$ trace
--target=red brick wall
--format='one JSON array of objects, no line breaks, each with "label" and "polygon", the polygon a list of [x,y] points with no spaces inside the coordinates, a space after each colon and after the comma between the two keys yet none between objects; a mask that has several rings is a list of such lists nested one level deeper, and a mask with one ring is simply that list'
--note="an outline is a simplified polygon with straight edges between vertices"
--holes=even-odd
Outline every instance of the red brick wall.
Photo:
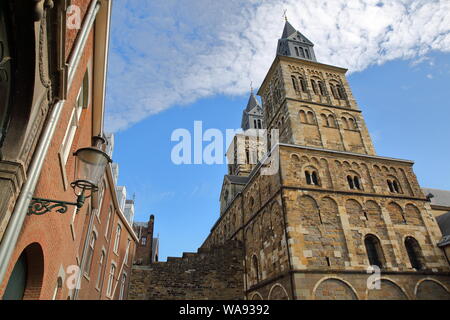
[{"label": "red brick wall", "polygon": [[[72,153],[82,147],[90,146],[92,142],[92,96],[94,32],[92,31],[88,39],[75,76],[47,154],[35,192],[33,196],[38,197],[70,201],[77,201],[70,184],[74,177],[74,158]],[[74,209],[72,205],[65,214],[53,212],[40,216],[27,216],[22,229],[4,281],[0,286],[0,297],[2,296],[13,268],[24,249],[31,244],[35,247],[42,249],[43,260],[42,283],[26,292],[26,298],[37,299],[52,299],[60,275],[64,278],[62,286],[58,291],[57,297],[66,300],[70,293],[67,282],[71,275],[67,270],[68,266],[78,265],[81,260],[89,222],[89,210],[91,200],[89,198],[74,220],[73,227],[75,237],[72,236],[71,226]],[[115,187],[111,186],[112,190],[106,190],[99,219],[94,218],[94,226],[98,233],[98,237],[95,246],[90,273],[89,277],[82,277],[81,287],[78,295],[80,299],[94,299],[105,298],[106,284],[107,280],[103,280],[104,285],[98,291],[95,287],[98,273],[98,262],[103,246],[106,250],[107,258],[103,265],[103,278],[107,279],[109,271],[110,261],[112,257],[118,264],[118,272],[126,249],[128,237],[132,240],[129,255],[131,261],[135,246],[134,240],[126,227],[122,227],[122,233],[118,257],[112,251],[113,241],[104,236],[109,207],[112,202],[112,193]],[[90,75],[90,98],[88,108],[83,110],[68,160],[64,169],[60,165],[59,153],[85,72],[88,68]],[[68,57],[79,30],[67,30],[66,47],[66,57]],[[109,236],[114,239],[115,227],[120,219],[117,209],[111,219]],[[89,0],[76,0],[71,2],[82,7],[83,16],[90,2]],[[67,178],[67,185],[65,185],[62,172],[65,170]],[[130,262],[123,270],[130,274]],[[116,292],[116,298],[120,288],[118,284]]]}]

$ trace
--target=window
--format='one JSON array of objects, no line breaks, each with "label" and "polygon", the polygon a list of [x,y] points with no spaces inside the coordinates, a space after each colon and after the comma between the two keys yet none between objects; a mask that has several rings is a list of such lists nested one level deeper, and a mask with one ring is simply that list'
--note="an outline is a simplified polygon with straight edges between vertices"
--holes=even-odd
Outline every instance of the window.
[{"label": "window", "polygon": [[305,175],[306,181],[308,185],[320,185],[318,175],[316,171],[311,171],[311,172],[307,170],[306,172],[305,170]]},{"label": "window", "polygon": [[115,274],[116,266],[113,264],[111,264],[110,273],[109,273],[107,289],[106,294],[107,296],[111,297],[113,284]]},{"label": "window", "polygon": [[93,255],[94,254],[95,242],[97,237],[95,232],[92,232],[91,237],[89,244],[88,250],[86,258],[86,261],[84,273],[89,276],[91,267]]},{"label": "window", "polygon": [[300,56],[299,53],[299,51],[297,47],[293,47],[295,48],[296,55],[299,56]]},{"label": "window", "polygon": [[67,162],[67,161],[79,123],[83,108],[87,108],[88,98],[88,73],[86,72],[84,77],[82,86],[79,91],[74,109],[72,111],[67,129],[62,143],[61,152],[63,162],[64,166]]},{"label": "window", "polygon": [[323,82],[322,81],[318,81],[318,82],[320,93],[322,96],[326,96],[327,95],[327,91],[325,86]]},{"label": "window", "polygon": [[304,49],[300,47],[300,54],[303,59],[305,57],[305,53]]},{"label": "window", "polygon": [[123,300],[124,296],[125,288],[126,278],[126,274],[124,273],[121,278],[121,282],[119,296],[119,300]]},{"label": "window", "polygon": [[334,84],[330,83],[330,86],[332,94],[335,99],[338,99],[338,94],[336,88]]},{"label": "window", "polygon": [[375,265],[382,269],[383,265],[384,260],[382,251],[380,243],[378,239],[378,238],[373,235],[367,235],[364,241],[370,265]]},{"label": "window", "polygon": [[306,58],[310,59],[311,58],[310,55],[309,50],[305,48],[305,50],[304,48]]},{"label": "window", "polygon": [[308,111],[307,114],[307,120],[309,124],[315,124],[315,120],[314,115],[312,111]]},{"label": "window", "polygon": [[299,77],[300,84],[301,86],[301,90],[304,92],[308,91],[307,90],[307,83],[303,77]]},{"label": "window", "polygon": [[339,84],[336,85],[337,96],[338,94],[338,99],[346,99],[346,94],[344,88]]},{"label": "window", "polygon": [[98,266],[98,272],[96,284],[96,288],[100,288],[101,282],[101,278],[103,266],[104,261],[105,257],[105,251],[102,250],[99,260]]},{"label": "window", "polygon": [[122,229],[120,224],[118,224],[115,237],[114,250],[115,253],[119,252],[118,251],[120,241],[121,231]]},{"label": "window", "polygon": [[114,208],[110,207],[108,213],[108,215],[106,223],[105,234],[105,236],[108,240],[108,235],[110,220],[112,213],[113,209]]},{"label": "window", "polygon": [[129,238],[127,241],[127,245],[124,259],[124,262],[127,266],[128,264],[129,251],[130,249],[131,241]]},{"label": "window", "polygon": [[256,283],[258,283],[260,281],[259,270],[259,266],[257,257],[254,255],[252,259],[252,262],[254,274]]},{"label": "window", "polygon": [[400,190],[400,185],[397,180],[393,177],[392,177],[387,180],[387,184],[390,192],[395,193],[402,193],[401,188]]},{"label": "window", "polygon": [[318,95],[316,94],[318,94],[318,90],[317,85],[315,81],[316,80],[312,80],[311,78],[311,83],[314,94]]},{"label": "window", "polygon": [[307,121],[306,112],[302,110],[300,110],[299,114],[300,118],[300,122],[303,123],[308,123]]},{"label": "window", "polygon": [[106,188],[106,183],[104,179],[101,184],[100,189],[98,192],[98,207],[96,211],[97,218],[98,217],[99,217],[102,205],[105,192]]},{"label": "window", "polygon": [[407,237],[405,240],[405,247],[412,267],[417,270],[421,270],[425,268],[422,262],[423,260],[420,247],[417,241],[417,240],[412,237]]},{"label": "window", "polygon": [[292,81],[294,90],[298,91],[299,87],[298,89],[298,84],[297,80],[295,76],[291,76]]},{"label": "window", "polygon": [[146,246],[147,241],[147,237],[143,236],[141,239],[141,244],[142,246]]},{"label": "window", "polygon": [[350,189],[352,189],[363,190],[361,182],[359,177],[355,175],[355,176],[348,175],[347,178],[348,184]]}]

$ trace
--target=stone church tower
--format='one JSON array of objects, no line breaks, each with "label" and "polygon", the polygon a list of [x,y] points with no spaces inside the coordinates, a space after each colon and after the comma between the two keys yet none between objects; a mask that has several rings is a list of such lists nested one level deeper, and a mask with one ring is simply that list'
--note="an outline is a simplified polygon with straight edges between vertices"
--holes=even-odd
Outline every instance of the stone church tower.
[{"label": "stone church tower", "polygon": [[[412,168],[414,162],[376,155],[371,138],[346,78],[346,69],[317,62],[313,43],[286,21],[282,36],[278,43],[277,54],[258,92],[262,99],[264,129],[279,131],[279,142],[271,148],[271,157],[278,157],[276,174],[266,175],[261,171],[270,158],[264,158],[248,172],[229,172],[224,181],[224,188],[236,190],[231,197],[221,203],[221,215],[204,244],[204,248],[220,245],[231,239],[239,240],[244,244],[245,296],[249,299],[406,299],[449,298],[449,266],[441,249],[437,247],[441,233],[431,211],[429,201],[422,192]],[[380,283],[371,283],[373,272],[369,265],[380,272]]]},{"label": "stone church tower", "polygon": [[[133,282],[135,288],[141,288],[143,283],[154,283],[159,292],[174,284],[173,280],[200,283],[204,289],[203,293],[185,291],[186,286],[178,283],[178,296],[135,292],[136,298],[153,298],[244,299],[450,299],[450,268],[442,250],[437,245],[442,235],[431,210],[429,198],[425,197],[414,174],[412,161],[376,155],[370,135],[346,78],[346,69],[317,62],[313,43],[286,21],[282,36],[278,43],[277,54],[258,92],[262,99],[262,108],[252,93],[243,115],[242,127],[246,132],[236,135],[227,153],[229,167],[222,186],[220,216],[198,253],[185,253],[182,258],[172,258],[157,271],[148,269],[136,270]],[[260,124],[270,135],[278,129],[279,142],[272,142],[268,151],[258,140],[255,144],[247,143],[248,129],[258,129]],[[208,270],[198,270],[199,265],[208,266]],[[161,282],[164,277],[172,280]],[[183,277],[189,271],[189,278]]]}]

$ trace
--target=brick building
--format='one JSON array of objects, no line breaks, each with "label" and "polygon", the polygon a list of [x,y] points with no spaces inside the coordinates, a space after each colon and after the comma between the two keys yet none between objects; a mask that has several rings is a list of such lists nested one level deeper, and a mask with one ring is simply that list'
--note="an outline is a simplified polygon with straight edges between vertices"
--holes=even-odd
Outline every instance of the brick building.
[{"label": "brick building", "polygon": [[135,222],[133,225],[133,229],[139,240],[139,242],[136,247],[135,258],[134,257],[135,264],[140,265],[148,265],[155,262],[158,262],[159,248],[159,238],[154,237],[154,215],[150,215],[149,222]]},{"label": "brick building", "polygon": [[137,239],[132,229],[132,221],[125,216],[116,191],[117,177],[114,171],[115,164],[107,164],[95,186],[98,190],[89,192],[79,212],[74,205],[60,205],[52,208],[52,203],[35,202],[30,210],[31,197],[74,203],[77,199],[71,185],[81,168],[74,152],[83,148],[102,150],[112,156],[112,145],[103,130],[106,73],[111,6],[111,0],[38,1],[10,0],[1,2],[0,20],[1,62],[0,100],[2,135],[1,142],[0,181],[0,298],[9,299],[126,299],[130,270]]},{"label": "brick building", "polygon": [[[167,262],[150,266],[134,267],[133,272],[130,299],[192,298],[197,299],[221,298],[230,299],[353,299],[450,299],[450,267],[442,247],[442,233],[434,216],[430,200],[423,192],[414,173],[412,161],[381,156],[377,155],[360,109],[353,96],[346,78],[346,69],[321,63],[316,60],[313,43],[286,21],[282,36],[278,43],[277,54],[258,92],[262,99],[262,114],[252,94],[242,120],[243,129],[258,129],[261,122],[269,135],[268,153],[256,164],[249,162],[231,164],[225,177],[221,195],[221,212],[209,235],[197,253],[185,253],[182,258],[169,258]],[[234,139],[244,142],[244,153],[235,153],[235,144],[226,155],[236,158],[258,152],[260,146],[257,142],[252,149],[245,139]],[[223,279],[217,275],[226,269],[235,271]],[[232,257],[222,254],[224,247],[235,253]],[[377,269],[382,273],[377,277],[369,278]],[[156,286],[157,290],[146,288],[148,282]],[[236,287],[240,290],[225,290]],[[205,283],[200,279],[211,279]]]}]

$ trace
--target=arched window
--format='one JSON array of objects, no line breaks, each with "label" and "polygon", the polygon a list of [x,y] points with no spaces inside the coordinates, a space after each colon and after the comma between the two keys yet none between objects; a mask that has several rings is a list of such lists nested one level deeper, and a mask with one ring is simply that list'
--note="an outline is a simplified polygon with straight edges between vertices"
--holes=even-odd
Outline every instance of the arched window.
[{"label": "arched window", "polygon": [[329,116],[328,114],[328,126],[334,128],[336,128],[336,122],[334,116],[330,114]]},{"label": "arched window", "polygon": [[348,175],[347,178],[348,184],[350,188],[351,189],[363,190],[362,185],[359,177],[355,175],[354,176]]},{"label": "arched window", "polygon": [[360,181],[358,176],[354,176],[354,185],[356,189],[360,190],[362,189]]},{"label": "arched window", "polygon": [[322,120],[323,126],[328,127],[329,127],[328,118],[325,114],[321,114],[321,118]]},{"label": "arched window", "polygon": [[84,268],[84,273],[89,276],[91,268],[93,255],[94,255],[95,244],[97,236],[95,232],[92,232],[86,259],[85,270]]},{"label": "arched window", "polygon": [[309,171],[305,171],[305,175],[306,181],[308,185],[312,184],[312,182],[311,175]]},{"label": "arched window", "polygon": [[349,125],[347,119],[344,117],[341,118],[342,125],[344,130],[348,130],[349,129]]},{"label": "arched window", "polygon": [[423,258],[420,247],[417,241],[417,240],[412,237],[406,237],[405,242],[405,247],[412,267],[417,270],[421,270],[424,269]]},{"label": "arched window", "polygon": [[258,260],[256,256],[254,255],[252,258],[252,263],[254,275],[254,278],[257,284],[260,281],[259,266]]},{"label": "arched window", "polygon": [[302,110],[300,110],[299,114],[300,118],[300,122],[303,123],[307,123],[307,121],[306,112]]},{"label": "arched window", "polygon": [[373,235],[367,235],[365,238],[364,242],[370,265],[375,265],[379,267],[379,268],[383,268],[384,260],[384,258],[379,239]]},{"label": "arched window", "polygon": [[301,90],[304,92],[308,91],[307,90],[307,83],[303,77],[299,77],[300,84],[301,86]]},{"label": "arched window", "polygon": [[306,58],[310,59],[310,55],[309,50],[305,48],[304,51],[305,49],[305,54]]},{"label": "arched window", "polygon": [[299,56],[300,56],[299,53],[299,51],[297,47],[293,47],[295,48],[296,55]]},{"label": "arched window", "polygon": [[262,129],[262,122],[259,118],[258,121],[258,129]]},{"label": "arched window", "polygon": [[356,130],[357,128],[355,120],[352,118],[350,118],[348,119],[349,123],[349,129],[352,130]]},{"label": "arched window", "polygon": [[294,90],[298,91],[299,90],[298,85],[298,84],[297,80],[295,76],[291,76],[292,81],[294,89]]},{"label": "arched window", "polygon": [[351,176],[347,176],[347,179],[350,189],[354,189],[355,188],[354,185],[353,178]]},{"label": "arched window", "polygon": [[392,177],[391,178],[387,180],[387,184],[390,192],[395,193],[402,193],[399,182],[398,182],[396,178]]},{"label": "arched window", "polygon": [[324,96],[327,94],[326,88],[323,82],[322,81],[318,81],[318,82],[320,93],[323,97]]},{"label": "arched window", "polygon": [[96,283],[96,288],[100,288],[101,284],[102,276],[103,265],[105,260],[105,251],[102,250],[99,260],[98,265],[98,273]]},{"label": "arched window", "polygon": [[318,90],[317,85],[315,81],[316,80],[311,79],[311,83],[314,94],[318,95],[316,94],[318,94]]},{"label": "arched window", "polygon": [[307,119],[309,124],[315,124],[315,122],[314,115],[312,111],[308,111],[307,114]]},{"label": "arched window", "polygon": [[330,86],[332,94],[335,99],[338,99],[338,96],[336,88],[334,84],[330,83]]},{"label": "arched window", "polygon": [[337,92],[339,99],[346,99],[346,96],[344,88],[340,85],[336,85]]},{"label": "arched window", "polygon": [[390,192],[394,192],[394,190],[393,185],[391,180],[387,180],[388,187]]},{"label": "arched window", "polygon": [[317,172],[315,171],[313,171],[311,175],[312,183],[313,184],[318,186],[319,185],[319,181]]},{"label": "arched window", "polygon": [[305,53],[303,48],[300,47],[299,50],[300,48],[300,54],[303,59],[305,57]]},{"label": "arched window", "polygon": [[399,185],[397,181],[395,179],[393,182],[393,187],[396,193],[401,193]]}]

